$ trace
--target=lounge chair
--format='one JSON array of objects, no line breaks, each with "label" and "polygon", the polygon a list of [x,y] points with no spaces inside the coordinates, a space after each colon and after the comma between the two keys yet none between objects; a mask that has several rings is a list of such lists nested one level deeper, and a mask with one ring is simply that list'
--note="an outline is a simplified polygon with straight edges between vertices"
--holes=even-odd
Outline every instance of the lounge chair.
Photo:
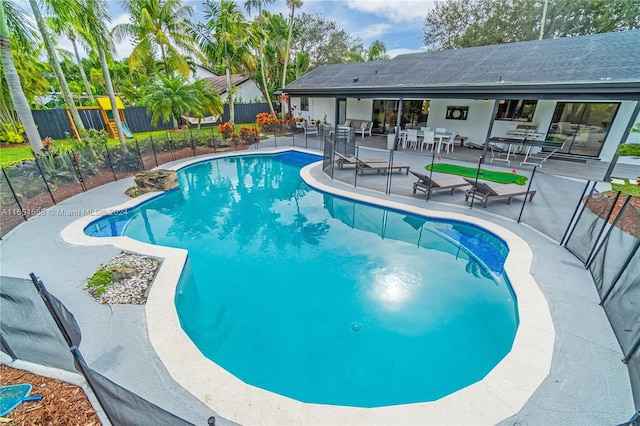
[{"label": "lounge chair", "polygon": [[378,173],[382,171],[387,172],[392,172],[396,170],[399,172],[405,170],[408,176],[410,166],[402,163],[395,162],[391,164],[386,161],[372,161],[372,159],[359,159],[356,165],[356,170],[360,172],[360,175],[364,175],[364,171],[375,171]]},{"label": "lounge chair", "polygon": [[352,155],[344,155],[336,151],[335,153],[336,159],[336,163],[341,170],[345,165],[352,165],[356,166],[359,161],[370,163],[383,163],[387,160],[374,158],[358,160],[358,158]]},{"label": "lounge chair", "polygon": [[317,126],[312,124],[305,124],[305,126],[303,128],[305,135],[306,136],[313,136],[317,137],[319,135]]},{"label": "lounge chair", "polygon": [[531,190],[527,191],[528,188],[513,184],[508,184],[492,186],[480,181],[476,182],[473,180],[468,178],[464,178],[468,183],[472,185],[472,188],[467,190],[465,194],[465,201],[468,201],[469,197],[472,197],[482,202],[485,208],[486,208],[490,200],[507,199],[507,204],[511,204],[513,197],[523,195],[529,194],[529,201],[531,202],[537,190]]},{"label": "lounge chair", "polygon": [[419,179],[413,185],[413,191],[414,195],[418,191],[425,192],[427,200],[430,199],[433,192],[445,190],[450,190],[450,195],[453,195],[455,190],[461,187],[465,187],[471,185],[462,177],[456,176],[445,178],[433,179],[426,175],[412,171],[410,172]]}]

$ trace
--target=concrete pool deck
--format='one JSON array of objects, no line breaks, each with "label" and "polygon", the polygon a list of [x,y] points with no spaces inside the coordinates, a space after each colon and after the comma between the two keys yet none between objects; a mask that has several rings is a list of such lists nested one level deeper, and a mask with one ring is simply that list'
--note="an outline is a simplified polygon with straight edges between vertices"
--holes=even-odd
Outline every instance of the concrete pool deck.
[{"label": "concrete pool deck", "polygon": [[[614,424],[626,421],[633,411],[628,375],[616,340],[601,308],[590,275],[575,258],[557,244],[529,228],[480,210],[471,210],[450,204],[430,202],[428,206],[436,215],[464,215],[466,220],[479,221],[492,230],[500,228],[520,239],[525,239],[531,250],[533,264],[522,269],[522,258],[509,271],[510,280],[517,281],[513,274],[533,275],[541,292],[518,293],[519,302],[526,313],[529,306],[532,317],[520,325],[537,335],[532,340],[535,346],[514,346],[526,362],[518,364],[490,379],[492,385],[481,385],[485,394],[505,393],[496,406],[489,405],[486,395],[469,397],[466,389],[442,400],[441,406],[416,407],[400,406],[368,410],[369,414],[346,412],[332,417],[332,407],[308,405],[292,409],[286,398],[257,395],[265,392],[246,385],[226,385],[234,380],[228,377],[212,382],[205,379],[202,371],[207,365],[192,362],[202,357],[180,330],[168,329],[160,325],[177,320],[166,306],[166,300],[171,301],[185,252],[173,249],[175,259],[165,263],[162,281],[173,285],[154,284],[147,307],[97,305],[81,289],[84,279],[120,251],[108,241],[89,247],[71,245],[61,239],[61,231],[79,218],[64,215],[65,211],[80,209],[93,210],[113,207],[129,199],[121,192],[132,183],[128,178],[72,198],[51,209],[46,216],[34,218],[6,236],[2,243],[2,275],[25,278],[32,271],[41,277],[51,292],[63,301],[75,315],[83,331],[82,353],[92,367],[152,402],[196,424],[204,424],[213,411],[246,424],[489,424],[501,422],[505,424]],[[353,188],[324,178],[321,171],[311,168],[307,178],[316,180],[316,186],[327,185],[326,190],[341,190],[391,203],[402,203],[407,210],[425,213],[423,197],[385,196],[371,191]],[[174,381],[189,381],[201,400],[212,406],[210,410]],[[526,395],[519,386],[531,387],[525,376],[538,375],[540,380]],[[130,241],[135,251],[168,250]],[[165,367],[164,351],[178,353]],[[552,321],[536,308],[548,304]],[[554,341],[553,353],[537,353],[531,349],[550,348]],[[227,401],[229,407],[222,407],[220,399]],[[165,252],[153,251],[155,255],[163,256]],[[59,258],[70,260],[62,265]],[[218,416],[218,425],[225,421]]]}]

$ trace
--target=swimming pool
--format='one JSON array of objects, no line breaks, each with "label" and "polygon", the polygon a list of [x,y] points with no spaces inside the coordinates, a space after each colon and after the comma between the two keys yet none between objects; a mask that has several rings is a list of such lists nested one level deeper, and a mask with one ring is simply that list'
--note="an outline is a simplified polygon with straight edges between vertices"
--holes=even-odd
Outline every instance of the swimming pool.
[{"label": "swimming pool", "polygon": [[246,382],[306,402],[367,407],[435,400],[481,379],[508,353],[519,321],[514,297],[502,270],[507,247],[502,241],[477,227],[460,222],[429,219],[392,210],[381,209],[314,191],[299,179],[299,167],[286,164],[286,156],[246,156],[197,164],[179,171],[181,189],[161,196],[123,215],[106,218],[87,227],[86,233],[97,235],[125,235],[141,241],[189,249],[190,263],[174,297],[182,327],[205,355]]}]

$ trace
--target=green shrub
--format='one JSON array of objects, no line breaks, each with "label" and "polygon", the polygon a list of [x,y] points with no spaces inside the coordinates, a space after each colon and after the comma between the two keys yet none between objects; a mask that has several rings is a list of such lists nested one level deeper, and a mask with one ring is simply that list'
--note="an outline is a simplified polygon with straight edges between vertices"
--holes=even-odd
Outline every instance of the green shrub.
[{"label": "green shrub", "polygon": [[89,288],[94,290],[96,296],[101,296],[106,290],[108,286],[112,284],[112,277],[113,269],[100,269],[88,280],[87,285]]},{"label": "green shrub", "polygon": [[24,128],[21,123],[15,126],[9,123],[4,123],[0,128],[0,143],[11,144],[22,144],[25,140],[23,136],[24,132]]},{"label": "green shrub", "polygon": [[620,156],[640,156],[640,144],[634,144],[626,143],[628,144],[623,144],[618,146],[617,155]]}]

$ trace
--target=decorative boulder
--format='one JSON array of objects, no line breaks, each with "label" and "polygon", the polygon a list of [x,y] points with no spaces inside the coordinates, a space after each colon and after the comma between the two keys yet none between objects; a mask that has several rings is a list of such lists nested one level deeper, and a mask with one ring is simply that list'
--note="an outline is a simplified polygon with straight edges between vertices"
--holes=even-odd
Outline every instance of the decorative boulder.
[{"label": "decorative boulder", "polygon": [[164,169],[157,169],[155,170],[145,171],[135,175],[134,181],[136,186],[130,188],[125,191],[126,194],[133,197],[149,192],[156,191],[167,191],[178,188],[177,177],[176,171]]}]

